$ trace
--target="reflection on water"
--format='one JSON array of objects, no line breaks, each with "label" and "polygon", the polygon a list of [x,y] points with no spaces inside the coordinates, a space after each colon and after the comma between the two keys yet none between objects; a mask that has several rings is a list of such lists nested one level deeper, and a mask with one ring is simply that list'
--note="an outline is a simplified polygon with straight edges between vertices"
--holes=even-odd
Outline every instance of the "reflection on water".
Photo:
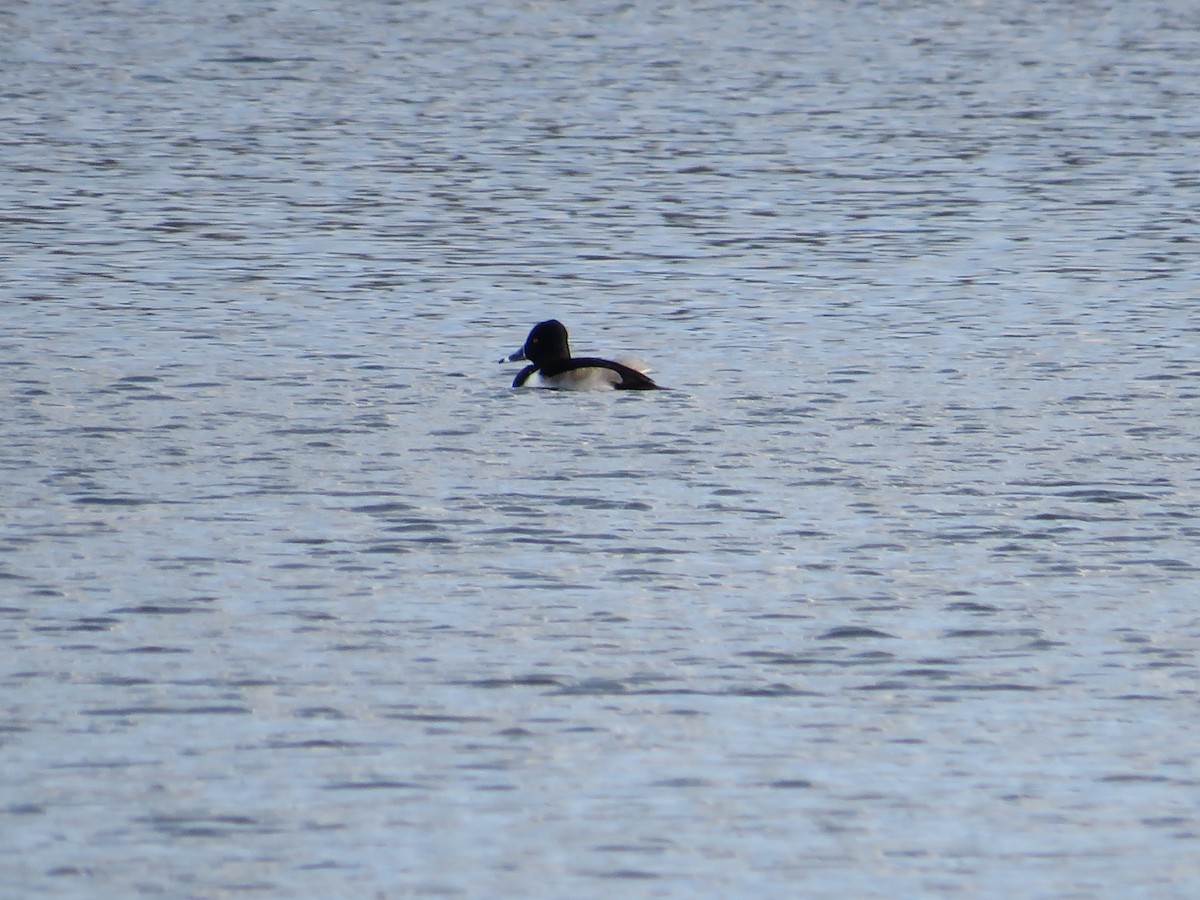
[{"label": "reflection on water", "polygon": [[[625,5],[102,6],[20,5],[2,14],[14,57],[5,73],[2,364],[7,392],[0,533],[4,882],[23,894],[571,895],[736,893],[1069,895],[1121,890],[1186,897],[1197,887],[1195,781],[1197,434],[1195,147],[1200,23],[1188,4],[784,7]],[[514,392],[495,359],[550,315],[568,323],[578,353],[637,353],[673,391],[646,396]]]}]

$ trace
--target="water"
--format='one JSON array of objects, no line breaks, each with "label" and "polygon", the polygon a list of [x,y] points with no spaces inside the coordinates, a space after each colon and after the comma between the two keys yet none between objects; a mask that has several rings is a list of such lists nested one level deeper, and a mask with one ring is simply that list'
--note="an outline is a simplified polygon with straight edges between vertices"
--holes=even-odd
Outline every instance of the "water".
[{"label": "water", "polygon": [[[1100,4],[346,4],[14,3],[3,9],[3,365],[0,875],[4,896],[1194,896],[1200,886],[1197,737],[1198,331],[1196,321],[1200,19],[1192,3]],[[549,315],[567,322],[577,352],[644,355],[670,392],[628,395],[513,392],[499,358]]]}]

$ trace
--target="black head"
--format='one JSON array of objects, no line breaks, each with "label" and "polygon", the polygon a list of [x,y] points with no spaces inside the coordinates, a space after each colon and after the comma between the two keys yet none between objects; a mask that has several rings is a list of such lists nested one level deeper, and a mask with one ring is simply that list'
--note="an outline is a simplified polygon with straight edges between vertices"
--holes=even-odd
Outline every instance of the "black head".
[{"label": "black head", "polygon": [[520,357],[539,365],[552,361],[570,358],[567,329],[557,320],[551,319],[535,325],[529,334],[520,353]]}]

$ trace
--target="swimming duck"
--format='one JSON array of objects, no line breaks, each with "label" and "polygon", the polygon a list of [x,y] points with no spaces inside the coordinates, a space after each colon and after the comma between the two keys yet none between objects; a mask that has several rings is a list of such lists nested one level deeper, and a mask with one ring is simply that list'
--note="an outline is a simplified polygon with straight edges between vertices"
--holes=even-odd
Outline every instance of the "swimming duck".
[{"label": "swimming duck", "polygon": [[525,360],[531,363],[516,374],[512,387],[538,387],[565,390],[652,390],[660,387],[642,371],[628,364],[594,357],[571,357],[567,330],[560,321],[551,319],[534,325],[521,349],[500,361],[500,363]]}]

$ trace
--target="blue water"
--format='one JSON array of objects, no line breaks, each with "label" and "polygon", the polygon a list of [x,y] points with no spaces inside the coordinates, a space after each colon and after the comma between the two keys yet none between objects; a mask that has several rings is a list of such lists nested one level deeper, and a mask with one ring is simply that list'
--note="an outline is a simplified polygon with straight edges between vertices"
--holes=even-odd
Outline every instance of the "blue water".
[{"label": "blue water", "polygon": [[[3,429],[0,466],[0,890],[4,896],[613,897],[1194,896],[1200,888],[1197,548],[1200,532],[1200,361],[1195,289],[1200,273],[1200,16],[1191,3],[763,4],[168,3],[14,3],[0,12],[6,54],[0,82]],[[494,363],[551,315],[567,322],[578,354],[643,356],[670,392],[573,394],[509,389],[514,370]]]}]

